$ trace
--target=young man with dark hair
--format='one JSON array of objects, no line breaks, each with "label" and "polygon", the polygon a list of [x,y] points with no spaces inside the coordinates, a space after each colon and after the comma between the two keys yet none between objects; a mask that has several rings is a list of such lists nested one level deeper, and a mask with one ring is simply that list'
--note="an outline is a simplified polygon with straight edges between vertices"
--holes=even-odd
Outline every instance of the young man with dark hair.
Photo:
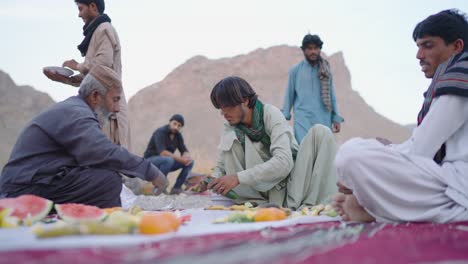
[{"label": "young man with dark hair", "polygon": [[286,91],[282,111],[287,120],[291,120],[291,108],[293,109],[294,115],[294,131],[296,139],[300,143],[311,127],[317,124],[321,124],[330,128],[334,133],[338,133],[341,128],[341,124],[344,120],[338,113],[338,111],[330,66],[327,60],[321,56],[321,51],[323,43],[318,35],[307,34],[303,39],[301,48],[303,52],[305,59],[290,69]]},{"label": "young man with dark hair", "polygon": [[[75,2],[79,11],[79,15],[85,24],[83,28],[84,39],[78,47],[81,54],[85,58],[83,62],[79,63],[73,59],[64,62],[63,66],[77,71],[81,74],[69,77],[65,77],[44,69],[44,74],[51,80],[75,86],[79,86],[85,75],[96,65],[100,65],[108,67],[114,70],[120,77],[122,76],[121,53],[121,47],[119,38],[117,32],[111,23],[111,20],[107,14],[104,14],[105,8],[104,0],[76,0]],[[104,133],[115,143],[131,150],[130,139],[130,131],[127,114],[128,108],[124,93],[122,90],[122,98],[120,101],[120,112],[109,116],[110,121],[102,128]]]},{"label": "young man with dark hair", "polygon": [[336,146],[331,130],[322,125],[316,125],[308,133],[299,147],[291,128],[278,108],[260,101],[256,93],[244,79],[237,77],[227,77],[216,84],[211,93],[211,100],[215,108],[219,109],[227,122],[224,129],[219,146],[220,155],[212,176],[216,178],[206,187],[211,188],[216,192],[225,195],[232,189],[240,196],[236,202],[272,203],[294,209],[325,202],[336,193],[336,177],[333,163]]},{"label": "young man with dark hair", "polygon": [[[182,115],[178,114],[174,114],[170,119],[168,124],[157,129],[153,134],[148,144],[144,154],[144,157],[149,160],[166,175],[170,172],[182,169],[178,176],[175,184],[171,191],[171,194],[178,194],[182,192],[182,186],[190,173],[194,165],[194,163],[186,146],[185,145],[181,130],[184,125],[184,119]],[[175,154],[175,149],[179,149],[180,155]]]},{"label": "young man with dark hair", "polygon": [[418,125],[414,130],[411,138],[402,144],[386,145],[377,140],[352,139],[343,145],[337,154],[336,163],[339,179],[338,185],[342,193],[335,198],[336,207],[344,220],[391,222],[451,222],[468,220],[468,68],[467,37],[468,23],[465,15],[455,10],[446,10],[430,16],[416,26],[413,37],[419,50],[416,56],[426,77],[432,78],[432,82],[425,94],[425,98],[418,119]]}]

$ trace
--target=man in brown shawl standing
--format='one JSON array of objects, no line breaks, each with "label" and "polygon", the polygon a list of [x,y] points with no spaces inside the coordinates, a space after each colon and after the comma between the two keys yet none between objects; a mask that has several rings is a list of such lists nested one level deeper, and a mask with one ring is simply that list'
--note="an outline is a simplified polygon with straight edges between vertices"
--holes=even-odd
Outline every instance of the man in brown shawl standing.
[{"label": "man in brown shawl standing", "polygon": [[315,35],[307,34],[303,39],[301,48],[303,52],[305,59],[298,64],[292,67],[290,71],[282,111],[287,120],[291,120],[291,108],[293,108],[294,114],[294,132],[298,143],[301,143],[311,127],[317,124],[321,124],[330,128],[333,132],[338,133],[344,120],[338,113],[331,71],[328,61],[320,56],[323,43],[319,36]]},{"label": "man in brown shawl standing", "polygon": [[[90,70],[93,66],[100,65],[108,67],[112,69],[122,78],[121,51],[121,47],[118,35],[115,29],[111,24],[111,20],[108,15],[104,14],[105,6],[104,0],[75,0],[79,11],[79,15],[83,20],[85,24],[83,28],[84,39],[78,48],[82,56],[85,57],[84,62],[79,63],[73,59],[64,61],[63,66],[79,72],[79,74],[71,77],[65,77],[44,69],[44,73],[49,79],[78,87],[86,74],[88,74]],[[104,133],[111,141],[128,149],[131,150],[130,141],[130,131],[128,121],[128,108],[124,93],[122,91],[120,103],[120,112],[109,116],[109,122],[106,122],[102,129]]]}]

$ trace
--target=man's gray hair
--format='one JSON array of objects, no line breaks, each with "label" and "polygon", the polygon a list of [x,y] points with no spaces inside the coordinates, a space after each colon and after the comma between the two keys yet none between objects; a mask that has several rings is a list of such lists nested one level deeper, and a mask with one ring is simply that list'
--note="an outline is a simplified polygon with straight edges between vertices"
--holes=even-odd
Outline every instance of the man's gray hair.
[{"label": "man's gray hair", "polygon": [[84,99],[90,95],[93,91],[97,91],[100,94],[104,96],[107,94],[108,90],[97,80],[90,74],[87,74],[80,84],[80,87],[78,93],[80,97]]}]

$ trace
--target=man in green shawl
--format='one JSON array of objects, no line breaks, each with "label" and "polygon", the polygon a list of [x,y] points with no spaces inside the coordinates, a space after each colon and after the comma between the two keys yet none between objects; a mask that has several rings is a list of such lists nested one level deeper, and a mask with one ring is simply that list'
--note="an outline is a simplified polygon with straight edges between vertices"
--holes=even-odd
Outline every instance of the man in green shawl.
[{"label": "man in green shawl", "polygon": [[224,129],[219,146],[220,155],[212,176],[216,178],[207,186],[223,196],[233,189],[239,197],[235,202],[273,203],[277,205],[294,209],[326,202],[337,192],[335,169],[333,165],[336,149],[336,144],[330,129],[322,125],[317,125],[311,128],[300,145],[298,145],[291,128],[279,109],[272,105],[262,103],[253,89],[246,81],[238,77],[227,77],[216,84],[211,93],[211,100],[215,108],[219,109],[227,122]]}]

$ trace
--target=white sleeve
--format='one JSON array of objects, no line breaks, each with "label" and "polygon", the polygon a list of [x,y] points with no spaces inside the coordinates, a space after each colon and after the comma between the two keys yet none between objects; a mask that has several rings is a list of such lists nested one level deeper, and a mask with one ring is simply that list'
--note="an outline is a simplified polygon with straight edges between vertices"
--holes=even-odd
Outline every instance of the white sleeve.
[{"label": "white sleeve", "polygon": [[416,155],[427,157],[432,159],[441,146],[467,121],[468,113],[468,98],[459,96],[449,95],[444,95],[437,98],[433,101],[429,111],[421,124],[415,129],[411,138],[412,142],[409,152]]},{"label": "white sleeve", "polygon": [[393,149],[397,151],[402,153],[409,154],[410,151],[412,147],[413,142],[412,135],[410,138],[403,142],[399,144],[393,144],[387,145],[388,147]]}]

